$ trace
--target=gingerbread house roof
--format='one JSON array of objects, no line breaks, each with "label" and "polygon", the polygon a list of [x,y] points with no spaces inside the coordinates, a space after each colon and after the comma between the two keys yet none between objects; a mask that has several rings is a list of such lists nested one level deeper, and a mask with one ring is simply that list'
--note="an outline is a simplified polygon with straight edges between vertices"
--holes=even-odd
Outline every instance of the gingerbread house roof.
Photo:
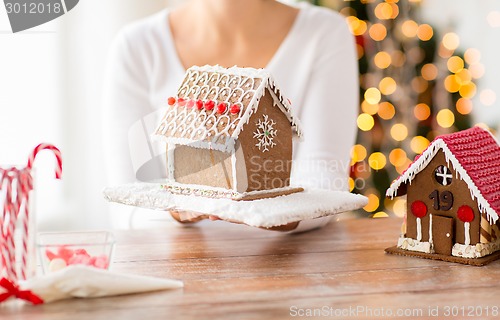
[{"label": "gingerbread house roof", "polygon": [[497,141],[490,132],[479,127],[473,127],[473,128],[455,133],[439,136],[432,142],[422,154],[416,157],[414,162],[403,172],[401,176],[394,181],[386,192],[386,196],[391,197],[406,194],[405,188],[397,192],[400,187],[411,183],[415,176],[427,166],[440,149],[444,152],[447,163],[451,163],[456,172],[457,177],[465,181],[470,190],[472,199],[477,199],[480,212],[486,214],[490,223],[494,223],[498,219],[500,211],[500,147]]},{"label": "gingerbread house roof", "polygon": [[186,145],[202,148],[208,148],[228,152],[234,150],[234,143],[252,115],[256,112],[261,98],[268,92],[273,97],[274,106],[280,109],[287,117],[295,134],[301,136],[300,125],[298,120],[292,113],[289,101],[283,97],[271,75],[263,69],[231,67],[227,69],[219,66],[207,66],[200,67],[195,66],[188,69],[176,97],[171,99],[169,107],[154,134],[155,137],[170,143]]}]

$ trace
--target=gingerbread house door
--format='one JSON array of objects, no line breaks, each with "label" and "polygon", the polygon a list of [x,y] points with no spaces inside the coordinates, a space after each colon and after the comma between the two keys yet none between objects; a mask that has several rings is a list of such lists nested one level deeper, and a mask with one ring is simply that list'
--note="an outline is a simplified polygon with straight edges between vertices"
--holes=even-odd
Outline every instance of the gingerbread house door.
[{"label": "gingerbread house door", "polygon": [[454,240],[453,218],[435,215],[432,215],[432,231],[433,245],[435,253],[440,254],[447,255],[451,255]]}]

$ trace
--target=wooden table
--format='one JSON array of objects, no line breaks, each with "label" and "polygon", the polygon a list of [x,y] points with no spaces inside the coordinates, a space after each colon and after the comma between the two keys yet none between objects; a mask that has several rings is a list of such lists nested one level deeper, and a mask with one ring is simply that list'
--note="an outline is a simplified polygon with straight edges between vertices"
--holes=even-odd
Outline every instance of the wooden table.
[{"label": "wooden table", "polygon": [[158,230],[116,231],[117,247],[113,269],[117,271],[183,280],[186,288],[177,290],[99,299],[75,299],[36,307],[26,306],[18,310],[0,308],[0,319],[73,319],[191,319],[290,319],[315,308],[321,310],[325,318],[350,319],[369,318],[386,318],[388,312],[408,312],[414,316],[392,318],[420,319],[429,318],[429,312],[439,312],[440,319],[457,317],[444,317],[446,311],[458,313],[458,318],[466,319],[471,309],[476,319],[500,318],[500,261],[484,267],[475,267],[430,260],[386,255],[383,249],[396,243],[401,223],[400,219],[365,219],[337,221],[318,231],[295,235],[290,235],[220,222],[209,222],[190,228],[176,227]]}]

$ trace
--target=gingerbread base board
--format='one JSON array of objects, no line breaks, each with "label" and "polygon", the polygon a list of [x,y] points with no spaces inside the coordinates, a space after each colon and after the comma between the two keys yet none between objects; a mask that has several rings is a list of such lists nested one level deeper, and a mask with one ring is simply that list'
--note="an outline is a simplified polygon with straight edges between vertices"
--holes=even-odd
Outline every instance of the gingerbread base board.
[{"label": "gingerbread base board", "polygon": [[432,254],[401,249],[396,246],[385,248],[385,252],[390,254],[422,258],[434,260],[439,260],[443,261],[463,264],[475,266],[483,266],[488,264],[500,258],[500,251],[497,251],[487,256],[479,258],[462,258],[458,257],[439,254]]}]

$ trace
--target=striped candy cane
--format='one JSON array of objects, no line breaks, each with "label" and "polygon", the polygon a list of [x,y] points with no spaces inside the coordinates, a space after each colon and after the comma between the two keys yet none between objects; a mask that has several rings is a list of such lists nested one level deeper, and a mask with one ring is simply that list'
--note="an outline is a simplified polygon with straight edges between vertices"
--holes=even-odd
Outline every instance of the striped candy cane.
[{"label": "striped candy cane", "polygon": [[18,213],[22,222],[22,242],[21,265],[21,279],[26,280],[27,260],[28,250],[29,228],[29,198],[30,192],[33,188],[33,180],[31,172],[28,168],[26,168],[19,172],[17,190],[18,195],[22,195],[19,203],[22,204],[23,211]]},{"label": "striped candy cane", "polygon": [[32,152],[28,160],[27,167],[27,168],[31,170],[33,165],[33,163],[39,152],[43,150],[49,150],[53,151],[57,161],[57,165],[55,171],[56,179],[61,179],[62,173],[62,158],[60,150],[56,147],[50,144],[48,144],[42,143],[37,146]]},{"label": "striped candy cane", "polygon": [[4,170],[0,186],[5,189],[5,195],[1,228],[2,226],[2,251],[3,255],[2,259],[7,276],[13,281],[17,281],[17,275],[15,261],[15,252],[14,233],[17,216],[16,208],[17,206],[17,201],[13,201],[12,194],[12,183],[17,174],[17,169],[11,168],[7,170]]},{"label": "striped candy cane", "polygon": [[[33,180],[31,172],[33,164],[38,153],[43,150],[51,150],[54,154],[57,161],[57,165],[55,171],[56,178],[60,180],[62,173],[62,157],[59,149],[52,145],[48,144],[39,144],[33,151],[30,156],[26,167],[20,170],[16,168],[0,169],[0,189],[4,190],[5,197],[3,207],[0,216],[0,249],[1,259],[6,275],[13,283],[17,283],[19,275],[16,266],[16,256],[15,235],[16,227],[20,221],[21,228],[22,247],[17,249],[21,251],[20,276],[22,279],[26,279],[27,262],[29,240],[29,200],[30,192],[33,188]],[[13,184],[15,187],[15,199],[13,196]]]},{"label": "striped candy cane", "polygon": [[33,183],[31,173],[32,166],[39,152],[44,150],[48,150],[52,151],[57,160],[55,171],[55,175],[56,179],[61,179],[62,173],[62,156],[60,150],[52,144],[40,143],[32,152],[28,160],[27,166],[25,170],[26,172],[22,174],[22,178],[18,186],[24,198],[24,211],[21,217],[23,232],[23,240],[21,258],[22,262],[21,267],[21,275],[23,279],[25,279],[27,266],[29,224],[29,193],[33,187]]}]

